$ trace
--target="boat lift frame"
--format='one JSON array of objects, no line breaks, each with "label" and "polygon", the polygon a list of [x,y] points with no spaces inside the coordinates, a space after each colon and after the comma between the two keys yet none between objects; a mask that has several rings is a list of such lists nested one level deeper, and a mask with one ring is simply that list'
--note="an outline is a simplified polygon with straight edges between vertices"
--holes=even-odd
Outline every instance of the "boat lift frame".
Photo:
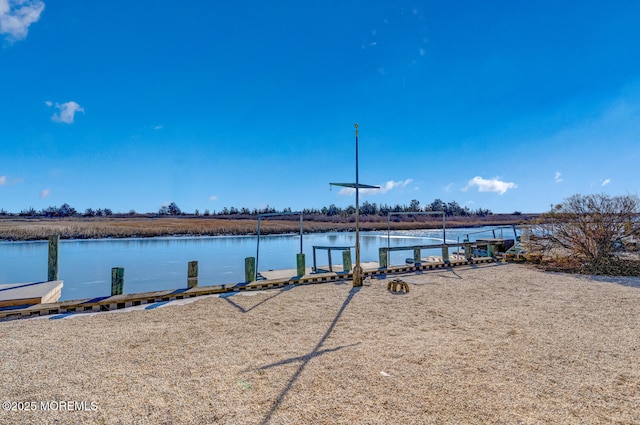
[{"label": "boat lift frame", "polygon": [[443,228],[443,244],[446,244],[446,211],[429,211],[427,212],[388,212],[388,229],[387,236],[388,244],[387,248],[390,248],[390,219],[391,215],[442,215],[443,225],[442,230]]},{"label": "boat lift frame", "polygon": [[255,274],[254,278],[258,281],[259,269],[259,248],[260,244],[261,224],[261,218],[264,217],[285,216],[294,215],[300,215],[300,253],[303,253],[303,212],[282,212],[280,213],[264,213],[258,214],[257,240],[256,257]]}]

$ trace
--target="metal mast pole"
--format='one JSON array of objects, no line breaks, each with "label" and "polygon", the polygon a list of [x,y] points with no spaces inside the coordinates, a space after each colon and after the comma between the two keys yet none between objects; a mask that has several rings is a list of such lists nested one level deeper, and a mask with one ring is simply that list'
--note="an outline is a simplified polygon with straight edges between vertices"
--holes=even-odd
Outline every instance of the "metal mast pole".
[{"label": "metal mast pole", "polygon": [[356,122],[355,127],[355,142],[356,164],[356,180],[355,184],[356,188],[355,198],[356,208],[356,243],[355,247],[356,257],[356,262],[355,266],[353,270],[353,287],[363,286],[362,271],[360,260],[360,251],[359,228],[359,183],[358,160],[358,125]]},{"label": "metal mast pole", "polygon": [[[355,188],[355,200],[356,208],[355,206],[356,228],[356,242],[355,246],[356,254],[356,259],[355,266],[353,269],[353,285],[354,287],[363,285],[363,270],[360,261],[360,250],[359,227],[359,190],[361,185],[359,184],[358,159],[358,125],[356,122],[355,127],[355,133],[356,175],[356,179],[355,183],[330,183],[330,187],[334,185],[350,188]],[[378,189],[381,187],[378,186],[363,184],[362,187],[368,189]]]}]

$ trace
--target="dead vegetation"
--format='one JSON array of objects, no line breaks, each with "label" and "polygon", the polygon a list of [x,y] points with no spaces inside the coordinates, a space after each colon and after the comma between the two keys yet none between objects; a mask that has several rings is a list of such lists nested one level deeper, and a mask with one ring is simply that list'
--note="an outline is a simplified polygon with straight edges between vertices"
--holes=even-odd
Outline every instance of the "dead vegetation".
[{"label": "dead vegetation", "polygon": [[[43,240],[57,233],[63,239],[120,238],[170,236],[178,235],[201,236],[236,235],[257,234],[257,219],[237,219],[195,216],[177,217],[126,217],[60,218],[30,218],[4,217],[0,218],[0,240],[20,241],[25,240]],[[452,218],[447,221],[447,227],[466,227],[511,224],[519,224],[523,217],[507,215],[497,215],[489,217],[463,218]],[[303,225],[304,233],[354,230],[355,222],[339,219],[333,221],[304,218]],[[288,219],[263,219],[261,223],[261,234],[291,233],[298,232],[300,227],[298,216]],[[442,220],[408,220],[391,222],[392,230],[403,230],[442,227]],[[387,221],[377,216],[370,221],[365,216],[361,223],[361,230],[387,230]]]},{"label": "dead vegetation", "polygon": [[561,256],[559,257],[550,257],[538,263],[542,269],[549,271],[572,273],[576,273],[588,275],[623,276],[640,276],[640,258],[636,258],[624,257],[626,258],[610,257],[595,263],[584,262],[578,258],[569,256]]},{"label": "dead vegetation", "polygon": [[603,194],[595,195],[574,195],[534,221],[524,239],[531,258],[536,258],[546,269],[594,275],[640,276],[639,240],[640,236],[640,198],[634,195],[618,196],[613,197]]}]

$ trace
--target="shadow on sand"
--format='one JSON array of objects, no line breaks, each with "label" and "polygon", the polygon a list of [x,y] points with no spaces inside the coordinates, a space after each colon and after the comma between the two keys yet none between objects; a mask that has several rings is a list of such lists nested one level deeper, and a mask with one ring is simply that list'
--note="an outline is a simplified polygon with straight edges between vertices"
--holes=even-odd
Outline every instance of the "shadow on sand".
[{"label": "shadow on sand", "polygon": [[262,423],[263,425],[268,424],[284,399],[291,389],[311,359],[323,354],[333,352],[360,344],[360,342],[330,349],[321,349],[323,344],[331,334],[344,311],[356,294],[360,291],[361,287],[353,287],[350,291],[348,295],[328,329],[311,352],[305,355],[287,359],[271,364],[260,367],[256,370],[262,370],[296,362],[302,362],[283,390],[278,396],[272,407],[266,415]]},{"label": "shadow on sand", "polygon": [[614,283],[619,285],[636,288],[640,288],[640,277],[634,276],[589,276],[588,279],[600,282]]},{"label": "shadow on sand", "polygon": [[271,296],[264,299],[258,303],[251,307],[247,309],[239,305],[230,299],[238,293],[231,293],[219,295],[221,299],[222,298],[242,313],[247,313],[281,294],[294,288],[296,285],[287,285]]}]

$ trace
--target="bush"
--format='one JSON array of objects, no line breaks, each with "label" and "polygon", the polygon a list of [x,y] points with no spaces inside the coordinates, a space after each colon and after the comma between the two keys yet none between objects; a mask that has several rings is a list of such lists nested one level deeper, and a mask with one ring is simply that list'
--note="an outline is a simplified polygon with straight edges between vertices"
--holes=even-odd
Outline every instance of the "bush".
[{"label": "bush", "polygon": [[[611,197],[604,194],[596,195],[575,195],[554,207],[537,221],[527,242],[527,246],[530,251],[543,253],[548,258],[555,258],[554,262],[562,268],[567,267],[575,271],[593,274],[637,274],[640,269],[633,262],[618,255],[630,241],[635,241],[640,235],[640,198],[634,195]],[[568,255],[572,260],[559,259]]]}]

